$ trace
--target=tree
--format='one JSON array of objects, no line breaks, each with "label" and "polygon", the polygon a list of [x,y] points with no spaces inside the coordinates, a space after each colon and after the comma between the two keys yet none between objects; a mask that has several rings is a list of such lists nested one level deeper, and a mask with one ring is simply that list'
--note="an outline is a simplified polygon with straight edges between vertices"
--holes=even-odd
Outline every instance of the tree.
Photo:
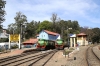
[{"label": "tree", "polygon": [[6,13],[4,9],[5,7],[6,1],[2,0],[0,0],[0,30],[2,27],[1,23],[3,23],[5,19],[4,17]]},{"label": "tree", "polygon": [[[60,21],[55,23],[56,25],[56,32],[60,34],[61,34],[62,39],[67,40],[69,38],[65,38],[69,35],[67,34],[75,34],[79,33],[80,28],[78,22],[79,21],[75,21],[67,20],[69,21],[61,20]],[[71,28],[73,29],[70,29]]]},{"label": "tree", "polygon": [[17,16],[13,19],[15,19],[15,24],[16,22],[17,30],[16,28],[17,33],[21,33],[21,28],[24,28],[23,31],[25,28],[24,27],[26,26],[23,26],[27,24],[27,17],[23,14],[21,12],[17,12],[16,15]]},{"label": "tree", "polygon": [[16,31],[17,29],[17,27],[16,23],[12,23],[8,25],[8,28],[9,34],[13,34],[17,33]]},{"label": "tree", "polygon": [[71,33],[78,34],[80,29],[80,27],[78,23],[78,21],[72,21],[71,28],[72,26],[72,30]]},{"label": "tree", "polygon": [[90,29],[87,27],[80,27],[82,33],[83,32],[87,34],[87,39],[88,41],[94,43],[92,44],[96,43],[99,43],[100,41],[100,29],[98,28],[94,28]]},{"label": "tree", "polygon": [[24,34],[25,32],[25,27],[27,23],[27,17],[23,14],[21,12],[17,12],[15,17],[14,20],[15,18],[15,23],[13,23],[9,25],[8,26],[8,32],[11,34],[21,34],[21,36],[22,42],[24,37],[22,37],[26,35]]},{"label": "tree", "polygon": [[[21,12],[17,12],[16,15],[17,16],[13,19],[15,19],[15,23],[13,23],[8,26],[10,28],[8,29],[11,33],[15,33],[19,34],[21,31],[21,29],[22,27],[24,31],[22,33],[24,32],[25,39],[26,37],[27,39],[33,37],[35,37],[40,31],[44,30],[48,30],[59,33],[60,35],[61,33],[62,39],[67,40],[68,38],[67,39],[68,34],[73,33],[71,34],[76,33],[76,34],[79,33],[80,28],[78,22],[79,21],[75,21],[67,20],[69,21],[62,20],[56,16],[58,15],[54,13],[55,14],[52,14],[51,20],[53,21],[51,22],[46,20],[42,22],[38,21],[40,22],[37,22],[33,20],[32,21],[28,23],[27,21],[27,17],[23,14]],[[68,28],[72,28],[72,29],[67,31]],[[22,26],[22,25],[26,25],[23,27]],[[13,31],[14,30],[16,31]]]},{"label": "tree", "polygon": [[38,34],[41,30],[48,30],[52,31],[52,22],[46,21],[46,20],[40,23],[38,28],[37,30]]},{"label": "tree", "polygon": [[55,13],[53,13],[51,19],[51,20],[53,23],[53,31],[56,32],[55,26],[56,27],[55,23],[57,20],[57,14]]},{"label": "tree", "polygon": [[25,36],[27,39],[31,37],[35,37],[37,33],[36,30],[37,30],[38,22],[34,21],[29,22],[31,23],[27,23],[26,28],[25,34],[27,34]]},{"label": "tree", "polygon": [[[66,26],[67,26],[65,21],[64,20],[60,20],[59,22],[56,23],[56,33],[57,32],[61,34],[61,38],[63,39],[65,33],[64,30],[66,30]],[[58,23],[58,26],[57,24]],[[61,32],[58,32],[59,31]]]},{"label": "tree", "polygon": [[93,31],[91,36],[93,44],[94,43],[96,43],[94,42],[99,43],[100,39],[100,29],[99,28],[95,28],[91,30]]}]

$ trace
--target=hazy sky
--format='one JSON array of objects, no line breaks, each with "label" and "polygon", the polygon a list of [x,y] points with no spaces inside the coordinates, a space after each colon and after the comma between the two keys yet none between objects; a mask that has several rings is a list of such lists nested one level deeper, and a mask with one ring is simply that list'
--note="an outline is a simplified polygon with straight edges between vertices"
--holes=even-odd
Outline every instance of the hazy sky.
[{"label": "hazy sky", "polygon": [[7,13],[5,17],[6,19],[6,21],[2,24],[6,27],[3,28],[7,28],[8,25],[15,22],[14,17],[16,16],[16,12],[20,12],[19,11],[23,13],[23,14],[27,16],[28,23],[29,22],[33,20],[38,21],[40,21],[49,20],[49,22],[52,15],[52,13],[56,13],[58,17],[59,17],[64,20],[72,20],[72,21],[76,20],[80,23],[78,24],[83,27],[84,26],[93,27],[91,28],[98,27],[100,28],[100,0],[6,0],[6,2],[7,2],[5,7],[6,13]]}]

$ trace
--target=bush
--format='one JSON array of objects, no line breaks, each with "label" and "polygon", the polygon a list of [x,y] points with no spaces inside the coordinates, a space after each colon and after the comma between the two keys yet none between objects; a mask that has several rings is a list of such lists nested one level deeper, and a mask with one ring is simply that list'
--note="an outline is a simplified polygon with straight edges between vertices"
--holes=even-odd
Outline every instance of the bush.
[{"label": "bush", "polygon": [[67,55],[73,51],[66,51],[66,55]]},{"label": "bush", "polygon": [[67,55],[73,51],[69,50],[66,50],[68,51],[63,51],[63,54],[66,55]]},{"label": "bush", "polygon": [[74,48],[69,48],[69,50],[74,50]]},{"label": "bush", "polygon": [[14,49],[18,48],[18,45],[15,45],[10,47],[12,48],[10,49]]},{"label": "bush", "polygon": [[5,50],[1,49],[0,48],[0,52],[3,52]]},{"label": "bush", "polygon": [[0,47],[0,52],[2,52],[6,49],[4,47]]},{"label": "bush", "polygon": [[10,40],[7,38],[2,38],[1,37],[0,42],[8,42]]}]

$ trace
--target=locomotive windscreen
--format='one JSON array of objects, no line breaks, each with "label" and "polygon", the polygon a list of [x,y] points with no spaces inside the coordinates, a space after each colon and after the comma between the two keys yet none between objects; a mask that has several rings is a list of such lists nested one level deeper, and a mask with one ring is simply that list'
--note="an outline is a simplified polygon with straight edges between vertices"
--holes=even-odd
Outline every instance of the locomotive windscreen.
[{"label": "locomotive windscreen", "polygon": [[64,42],[62,41],[57,41],[58,44],[62,44]]},{"label": "locomotive windscreen", "polygon": [[45,42],[43,41],[38,41],[38,43],[43,44]]}]

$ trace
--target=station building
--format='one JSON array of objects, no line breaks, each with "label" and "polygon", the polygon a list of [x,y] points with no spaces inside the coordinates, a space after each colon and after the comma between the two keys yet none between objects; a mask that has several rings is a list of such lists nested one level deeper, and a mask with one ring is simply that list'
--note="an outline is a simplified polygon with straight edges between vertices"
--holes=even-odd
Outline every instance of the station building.
[{"label": "station building", "polygon": [[80,45],[78,46],[83,46],[88,45],[87,36],[85,33],[80,33],[78,34],[70,34],[70,47],[76,47],[76,44]]},{"label": "station building", "polygon": [[79,45],[84,45],[82,46],[88,45],[87,36],[85,33],[79,33],[81,34],[77,34],[77,43],[79,43]]},{"label": "station building", "polygon": [[54,41],[58,39],[61,39],[60,34],[46,30],[43,30],[38,34],[37,39],[42,39]]}]

